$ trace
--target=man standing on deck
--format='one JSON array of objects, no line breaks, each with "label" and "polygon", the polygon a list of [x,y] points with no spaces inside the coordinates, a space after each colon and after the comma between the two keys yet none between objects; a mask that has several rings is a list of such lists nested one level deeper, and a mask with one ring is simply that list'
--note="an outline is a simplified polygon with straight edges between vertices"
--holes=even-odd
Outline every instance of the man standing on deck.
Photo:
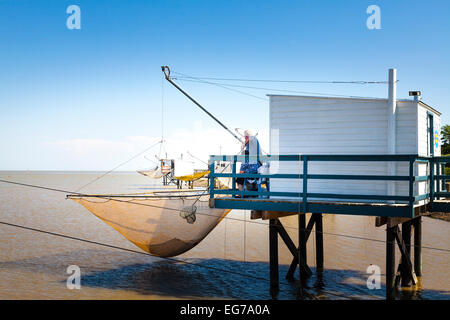
[{"label": "man standing on deck", "polygon": [[[241,155],[260,156],[262,155],[260,145],[258,140],[249,130],[245,130],[244,135],[245,141],[240,153]],[[241,165],[240,172],[242,174],[246,173],[251,174],[257,174],[259,169],[263,165],[259,159],[246,159]],[[236,181],[238,185],[238,188],[241,192],[244,188],[245,181],[246,182],[251,185],[255,184],[256,180],[254,179],[237,178]]]},{"label": "man standing on deck", "polygon": [[[253,133],[249,130],[245,130],[244,133],[245,141],[240,153],[242,155],[244,155],[246,150],[250,156],[261,156],[262,154],[259,141],[256,136],[252,134]],[[259,165],[261,165],[261,161],[257,160],[249,160],[249,163],[254,163],[258,162]]]}]

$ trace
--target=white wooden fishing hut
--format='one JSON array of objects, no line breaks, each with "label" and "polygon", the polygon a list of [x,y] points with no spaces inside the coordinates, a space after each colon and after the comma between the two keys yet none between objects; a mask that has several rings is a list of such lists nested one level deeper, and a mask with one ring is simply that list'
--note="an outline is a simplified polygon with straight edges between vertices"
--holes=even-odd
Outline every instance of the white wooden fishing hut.
[{"label": "white wooden fishing hut", "polygon": [[[335,155],[344,154],[374,155],[385,154],[415,154],[421,156],[441,156],[440,137],[440,112],[423,102],[420,97],[420,92],[409,92],[413,99],[396,99],[396,72],[393,68],[389,72],[389,96],[383,100],[375,98],[277,95],[270,95],[270,121],[271,139],[270,148],[271,154],[331,154]],[[309,182],[308,191],[320,193],[376,194],[403,195],[408,194],[408,183],[401,181],[371,181],[318,180]],[[310,174],[319,173],[378,175],[408,175],[408,165],[404,163],[393,164],[384,162],[329,162],[313,162],[308,169]],[[303,190],[298,180],[289,181],[274,178],[271,182],[271,191]],[[283,162],[275,169],[280,173],[302,172],[302,167],[295,168],[295,163]],[[428,181],[414,183],[414,195],[424,194],[429,188]],[[425,175],[427,171],[427,163],[415,163],[415,174]]]}]

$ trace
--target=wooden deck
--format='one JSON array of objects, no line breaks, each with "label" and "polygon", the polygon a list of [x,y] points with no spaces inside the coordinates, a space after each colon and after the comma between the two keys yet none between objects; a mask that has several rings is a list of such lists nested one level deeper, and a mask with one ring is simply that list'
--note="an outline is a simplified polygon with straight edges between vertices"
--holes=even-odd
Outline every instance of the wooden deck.
[{"label": "wooden deck", "polygon": [[[306,213],[341,214],[358,215],[384,217],[394,217],[413,218],[423,215],[427,215],[439,212],[450,212],[450,199],[448,200],[435,200],[433,204],[429,203],[423,204],[416,204],[412,210],[408,204],[369,202],[319,201],[308,201]],[[220,197],[215,199],[210,199],[210,206],[217,208],[223,208],[249,210],[253,212],[253,217],[257,219],[268,219],[275,218],[303,213],[303,203],[301,199],[285,198],[268,199]]]}]

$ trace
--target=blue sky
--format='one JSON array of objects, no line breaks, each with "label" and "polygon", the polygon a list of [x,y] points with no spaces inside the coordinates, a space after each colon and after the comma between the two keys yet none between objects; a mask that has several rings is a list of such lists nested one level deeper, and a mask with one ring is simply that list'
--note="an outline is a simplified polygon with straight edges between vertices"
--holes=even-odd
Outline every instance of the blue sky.
[{"label": "blue sky", "polygon": [[[396,67],[398,75],[398,98],[408,98],[408,90],[421,90],[424,101],[443,113],[443,124],[450,122],[450,40],[449,1],[235,1],[168,1],[131,1],[0,0],[0,150],[0,170],[108,170],[156,141],[161,134],[161,107],[164,99],[164,135],[173,139],[195,139],[195,147],[209,153],[218,153],[218,144],[231,153],[237,147],[232,138],[177,91],[162,81],[161,65],[169,65],[173,71],[201,77],[308,80],[373,80],[386,81],[388,68]],[[229,127],[250,128],[262,133],[268,129],[268,102],[209,85],[179,81],[181,85]],[[299,91],[377,97],[387,97],[387,85],[264,84],[258,86]],[[81,30],[69,30],[66,26],[66,8],[73,3],[81,8]],[[366,8],[373,3],[381,8],[381,30],[369,30],[366,26]],[[263,98],[274,91],[239,89]],[[147,163],[141,159],[123,168],[132,170]],[[203,138],[201,132],[209,132],[211,136]]]}]

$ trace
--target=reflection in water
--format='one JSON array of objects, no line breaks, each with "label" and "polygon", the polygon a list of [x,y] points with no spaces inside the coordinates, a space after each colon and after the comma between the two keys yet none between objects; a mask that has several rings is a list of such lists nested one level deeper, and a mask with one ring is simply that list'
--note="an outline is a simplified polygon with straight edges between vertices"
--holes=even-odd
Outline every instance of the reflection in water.
[{"label": "reflection in water", "polygon": [[[266,222],[258,224],[225,219],[207,238],[191,251],[178,257],[189,263],[176,262],[123,251],[109,249],[68,239],[63,239],[6,226],[0,226],[0,299],[160,299],[185,298],[269,299],[268,231]],[[325,269],[323,273],[315,273],[314,232],[308,244],[308,262],[314,274],[305,282],[305,299],[385,299],[384,276],[382,273],[382,288],[378,290],[369,290],[366,285],[367,276],[366,269],[369,264],[379,265],[383,274],[385,257],[384,228],[375,228],[373,218],[326,215],[324,221]],[[33,227],[136,250],[139,250],[107,225],[76,204],[55,193],[0,184],[0,220]],[[423,248],[423,276],[418,290],[403,290],[398,292],[398,299],[449,299],[450,284],[447,275],[450,262],[450,253],[443,251],[435,251]],[[9,173],[11,180],[38,184],[71,190],[93,179],[91,174],[25,174]],[[116,174],[101,180],[86,192],[132,192],[136,190],[132,185],[148,185],[148,178],[135,174]],[[427,218],[423,220],[424,246],[448,249],[450,245],[449,237],[450,223]],[[297,299],[298,282],[285,280],[285,276],[292,258],[286,247],[280,243],[280,288],[279,299]],[[67,290],[66,285],[67,275],[66,270],[69,265],[79,265],[82,273],[81,290]],[[297,241],[296,230],[297,222],[295,218],[287,218],[282,221],[293,240]],[[244,219],[244,212],[236,211],[230,214],[231,218]],[[370,238],[381,241],[365,241],[336,234]]]},{"label": "reflection in water", "polygon": [[[80,266],[82,271],[81,288],[117,290],[123,292],[129,291],[142,296],[158,296],[162,298],[169,298],[173,297],[188,298],[262,299],[270,299],[268,288],[268,263],[260,262],[243,262],[218,259],[187,259],[186,263],[163,260],[156,258],[146,258],[147,262],[128,264],[123,262],[136,260],[135,253],[119,253],[112,251],[107,251],[110,257],[119,256],[121,258],[100,269],[87,266]],[[354,270],[328,270],[316,273],[313,267],[313,276],[306,280],[303,299],[350,299],[354,298],[377,299],[384,299],[384,286],[379,290],[372,291],[367,289],[365,283],[352,283],[353,279],[357,279],[365,276],[361,272]],[[68,263],[77,263],[84,257],[106,255],[104,250],[82,250],[67,253],[9,262],[0,262],[0,269],[4,270],[53,275],[62,273]],[[423,297],[421,291],[404,290],[399,292],[397,298],[402,299],[420,299],[424,298],[441,299],[448,299],[448,293],[430,290]],[[287,281],[281,276],[279,299],[296,299],[298,292],[298,281]],[[280,276],[287,272],[288,266],[283,264],[280,268]],[[56,283],[61,289],[65,288],[66,280],[60,280]],[[232,273],[220,271],[218,269],[231,271]]]}]

